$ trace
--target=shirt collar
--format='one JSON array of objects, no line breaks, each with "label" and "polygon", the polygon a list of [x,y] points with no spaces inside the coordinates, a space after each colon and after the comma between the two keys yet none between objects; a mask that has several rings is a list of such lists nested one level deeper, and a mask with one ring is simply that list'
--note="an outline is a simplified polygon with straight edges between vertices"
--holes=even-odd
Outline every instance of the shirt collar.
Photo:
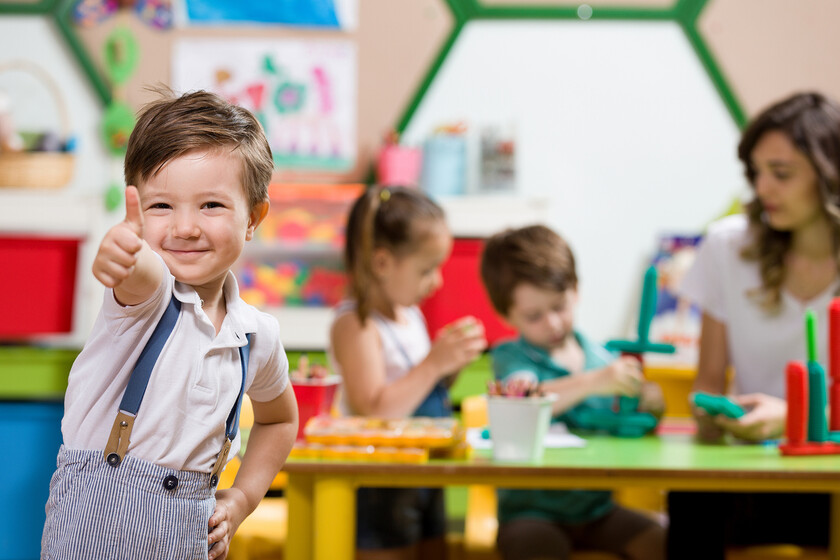
[{"label": "shirt collar", "polygon": [[[519,343],[524,353],[533,361],[541,365],[564,373],[569,374],[569,370],[556,363],[551,357],[547,350],[531,343],[524,338],[520,336]],[[585,337],[577,331],[573,331],[573,335],[583,351],[585,356],[588,356],[589,350],[589,343]]]},{"label": "shirt collar", "polygon": [[[229,271],[222,286],[226,304],[226,317],[216,340],[216,346],[244,346],[247,340],[245,335],[249,333],[255,333],[257,329],[257,318],[253,308],[241,300],[235,275]],[[197,307],[201,306],[201,300],[194,288],[181,282],[174,281],[173,294],[180,302],[190,304]]]}]

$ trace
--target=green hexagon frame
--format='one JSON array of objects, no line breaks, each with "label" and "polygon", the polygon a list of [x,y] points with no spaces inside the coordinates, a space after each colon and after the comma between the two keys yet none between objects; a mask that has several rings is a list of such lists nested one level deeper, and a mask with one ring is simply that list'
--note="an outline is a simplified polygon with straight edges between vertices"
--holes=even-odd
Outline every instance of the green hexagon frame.
[{"label": "green hexagon frame", "polygon": [[[592,7],[591,14],[587,19],[633,21],[672,21],[677,23],[682,29],[734,121],[740,128],[746,124],[746,117],[742,107],[704,40],[697,26],[699,17],[709,0],[676,0],[673,6],[667,8],[631,7]],[[478,0],[439,0],[445,3],[453,15],[454,23],[452,29],[397,124],[397,130],[403,131],[408,124],[466,23],[474,20],[525,19],[558,19],[579,20],[578,10],[581,4],[573,4],[562,6],[524,6],[484,5]],[[41,0],[37,3],[0,3],[0,15],[45,15],[53,18],[56,25],[103,104],[110,103],[112,93],[110,87],[97,69],[76,32],[70,15],[76,0]]]},{"label": "green hexagon frame", "polygon": [[[672,21],[677,23],[682,29],[734,121],[742,129],[747,121],[744,111],[697,27],[699,17],[709,0],[676,0],[674,5],[668,8],[592,7],[591,16],[585,19],[634,21]],[[490,6],[482,5],[480,0],[442,0],[447,4],[454,17],[453,28],[398,123],[397,130],[404,131],[463,28],[468,22],[478,20],[518,19],[556,19],[579,20],[578,10],[581,4],[547,7],[508,6],[498,5]]]}]

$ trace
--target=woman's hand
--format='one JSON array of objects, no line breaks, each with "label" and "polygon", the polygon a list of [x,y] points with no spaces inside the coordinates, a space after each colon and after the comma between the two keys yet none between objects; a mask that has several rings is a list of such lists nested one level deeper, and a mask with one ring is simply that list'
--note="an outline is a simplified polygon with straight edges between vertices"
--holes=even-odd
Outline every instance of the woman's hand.
[{"label": "woman's hand", "polygon": [[739,419],[733,419],[722,416],[715,417],[716,425],[737,437],[744,440],[755,442],[781,437],[784,432],[787,412],[787,404],[785,400],[765,394],[756,393],[734,397],[733,400],[748,412]]}]

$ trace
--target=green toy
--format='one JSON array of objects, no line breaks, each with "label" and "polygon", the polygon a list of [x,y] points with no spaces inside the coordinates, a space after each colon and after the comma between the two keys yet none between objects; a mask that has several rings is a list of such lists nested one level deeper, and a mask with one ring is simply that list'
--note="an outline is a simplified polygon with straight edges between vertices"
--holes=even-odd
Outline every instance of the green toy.
[{"label": "green toy", "polygon": [[696,392],[691,394],[690,398],[695,407],[702,409],[712,416],[721,415],[735,419],[742,417],[745,413],[744,409],[739,405],[727,397],[723,395],[714,394],[702,392]]},{"label": "green toy", "polygon": [[827,395],[825,375],[825,371],[818,361],[816,326],[816,313],[810,308],[806,313],[807,363],[809,396],[808,405],[807,438],[809,442],[824,442],[829,440],[825,410],[827,406]]},{"label": "green toy", "polygon": [[[620,352],[624,355],[635,357],[643,365],[643,354],[648,352],[669,354],[675,352],[675,348],[672,344],[655,343],[649,342],[649,335],[650,325],[656,312],[657,300],[657,272],[655,266],[651,266],[646,270],[644,278],[641,301],[637,326],[637,337],[636,341],[620,340],[612,340],[606,343],[606,347],[611,350]],[[618,400],[618,412],[636,412],[638,408],[639,398],[622,396]]]},{"label": "green toy", "polygon": [[589,430],[606,431],[613,435],[621,437],[641,437],[655,428],[658,421],[656,417],[646,412],[637,412],[615,411],[607,409],[587,409],[579,412],[577,416],[577,423],[581,428]]}]

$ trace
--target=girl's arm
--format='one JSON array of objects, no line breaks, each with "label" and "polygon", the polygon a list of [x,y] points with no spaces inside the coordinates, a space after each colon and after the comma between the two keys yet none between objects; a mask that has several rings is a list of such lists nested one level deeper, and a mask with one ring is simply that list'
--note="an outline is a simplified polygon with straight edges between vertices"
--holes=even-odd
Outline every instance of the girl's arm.
[{"label": "girl's arm", "polygon": [[207,540],[210,545],[216,543],[210,551],[209,559],[224,557],[231,538],[242,522],[260,503],[274,478],[284,465],[296,438],[298,423],[297,405],[291,383],[289,383],[283,393],[274,400],[267,402],[252,401],[254,416],[254,423],[249,435],[247,448],[232,488],[218,491],[216,495],[216,508],[208,523],[211,530]]},{"label": "girl's arm", "polygon": [[540,386],[542,392],[555,394],[557,398],[552,407],[553,415],[561,414],[592,395],[620,395],[633,396],[638,395],[642,386],[643,378],[639,361],[632,357],[621,357],[605,367],[598,370],[564,377],[544,382]]},{"label": "girl's arm", "polygon": [[[696,392],[706,392],[716,394],[723,394],[726,388],[726,371],[729,364],[729,356],[726,325],[703,312],[701,327],[698,368],[697,375],[693,384],[692,390]],[[723,432],[714,419],[703,411],[692,407],[692,412],[697,421],[699,438],[704,441],[710,441],[718,439],[722,436]]]},{"label": "girl's arm", "polygon": [[392,418],[408,416],[422,403],[439,380],[450,373],[459,370],[476,357],[486,345],[483,336],[457,330],[443,332],[425,359],[410,369],[407,374],[392,382],[386,381],[382,344],[376,326],[369,319],[364,326],[354,313],[347,313],[336,320],[332,327],[330,335],[333,354],[340,368],[343,378],[343,387],[352,411],[357,414]]}]

